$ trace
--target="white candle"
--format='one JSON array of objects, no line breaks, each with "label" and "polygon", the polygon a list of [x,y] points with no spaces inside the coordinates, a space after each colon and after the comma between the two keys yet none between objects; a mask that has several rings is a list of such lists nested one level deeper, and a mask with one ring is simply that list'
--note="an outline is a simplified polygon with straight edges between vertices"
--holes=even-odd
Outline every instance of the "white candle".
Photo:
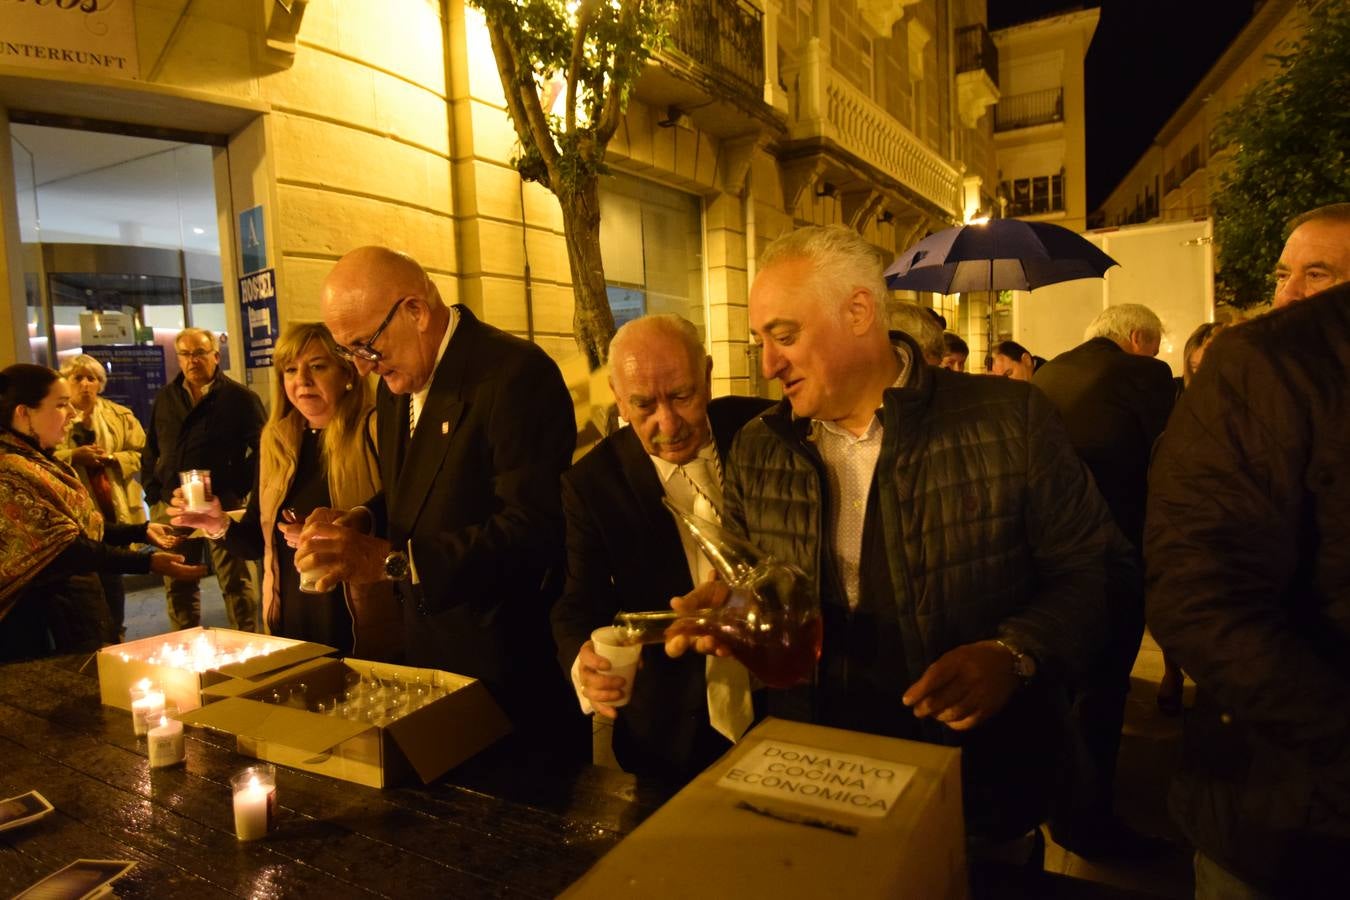
[{"label": "white candle", "polygon": [[232,778],[233,790],[233,806],[237,839],[244,841],[251,841],[265,837],[270,828],[276,800],[275,777],[261,777],[253,770],[246,771]]},{"label": "white candle", "polygon": [[187,509],[192,510],[198,510],[207,507],[205,484],[199,481],[191,481],[183,484],[184,495],[187,502]]},{"label": "white candle", "polygon": [[150,768],[158,768],[172,766],[184,761],[185,753],[183,726],[180,721],[161,715],[157,727],[150,729],[148,733],[148,752]]},{"label": "white candle", "polygon": [[151,722],[163,715],[165,703],[165,696],[163,692],[152,688],[147,690],[137,699],[133,688],[132,706],[133,728],[135,736],[143,736],[147,734]]}]

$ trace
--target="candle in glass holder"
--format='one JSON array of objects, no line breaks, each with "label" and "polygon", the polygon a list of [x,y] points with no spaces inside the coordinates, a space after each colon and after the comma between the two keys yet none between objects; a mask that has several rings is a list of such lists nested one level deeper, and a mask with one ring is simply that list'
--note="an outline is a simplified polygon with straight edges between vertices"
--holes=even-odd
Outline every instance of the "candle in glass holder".
[{"label": "candle in glass holder", "polygon": [[233,805],[237,840],[250,841],[264,838],[271,828],[275,812],[276,796],[275,767],[269,764],[260,764],[243,770],[232,777]]},{"label": "candle in glass holder", "polygon": [[151,722],[156,720],[164,713],[165,699],[164,692],[147,679],[143,679],[131,688],[131,709],[134,734],[139,737],[147,734]]},{"label": "candle in glass holder", "polygon": [[195,469],[180,472],[180,482],[187,511],[201,511],[209,508],[207,499],[209,495],[210,474],[209,470]]},{"label": "candle in glass holder", "polygon": [[153,728],[149,730],[147,735],[149,764],[151,768],[164,768],[182,763],[185,758],[185,748],[183,726],[181,722],[171,716],[177,716],[178,708],[173,705],[167,705]]}]

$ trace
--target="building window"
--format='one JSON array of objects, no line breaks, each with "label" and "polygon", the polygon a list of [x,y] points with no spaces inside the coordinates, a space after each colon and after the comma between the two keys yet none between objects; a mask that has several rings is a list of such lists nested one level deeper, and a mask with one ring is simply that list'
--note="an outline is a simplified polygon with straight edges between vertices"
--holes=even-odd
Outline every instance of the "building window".
[{"label": "building window", "polygon": [[617,325],[646,314],[675,313],[693,322],[705,340],[701,202],[698,197],[649,181],[621,173],[602,179],[600,193],[601,215],[601,250],[611,308]]},{"label": "building window", "polygon": [[1060,211],[1064,210],[1063,172],[1058,174],[1017,179],[1002,182],[1002,193],[1009,199],[1008,214],[1013,217],[1035,215]]}]

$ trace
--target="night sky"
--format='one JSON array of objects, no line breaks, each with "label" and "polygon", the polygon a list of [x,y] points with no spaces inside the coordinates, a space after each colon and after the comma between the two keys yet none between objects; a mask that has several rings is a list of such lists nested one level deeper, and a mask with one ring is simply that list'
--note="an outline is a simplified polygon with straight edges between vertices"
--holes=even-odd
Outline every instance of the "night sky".
[{"label": "night sky", "polygon": [[987,0],[989,28],[996,29],[1075,9],[1099,7],[1102,13],[1086,59],[1087,189],[1089,210],[1095,210],[1142,154],[1159,130],[1251,17],[1254,0],[1106,0],[1076,4],[1068,0]]}]

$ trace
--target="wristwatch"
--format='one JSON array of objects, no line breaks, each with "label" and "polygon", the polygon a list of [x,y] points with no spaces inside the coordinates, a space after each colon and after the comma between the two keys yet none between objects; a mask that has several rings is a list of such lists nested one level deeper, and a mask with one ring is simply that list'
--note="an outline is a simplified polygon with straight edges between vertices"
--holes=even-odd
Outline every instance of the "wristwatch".
[{"label": "wristwatch", "polygon": [[994,642],[1009,652],[1013,657],[1012,672],[1021,679],[1024,685],[1029,683],[1035,678],[1037,671],[1037,665],[1035,657],[1024,651],[1014,643],[1001,639],[996,638]]},{"label": "wristwatch", "polygon": [[384,559],[383,566],[385,578],[391,581],[402,581],[407,579],[410,567],[407,554],[399,551],[392,551]]}]

